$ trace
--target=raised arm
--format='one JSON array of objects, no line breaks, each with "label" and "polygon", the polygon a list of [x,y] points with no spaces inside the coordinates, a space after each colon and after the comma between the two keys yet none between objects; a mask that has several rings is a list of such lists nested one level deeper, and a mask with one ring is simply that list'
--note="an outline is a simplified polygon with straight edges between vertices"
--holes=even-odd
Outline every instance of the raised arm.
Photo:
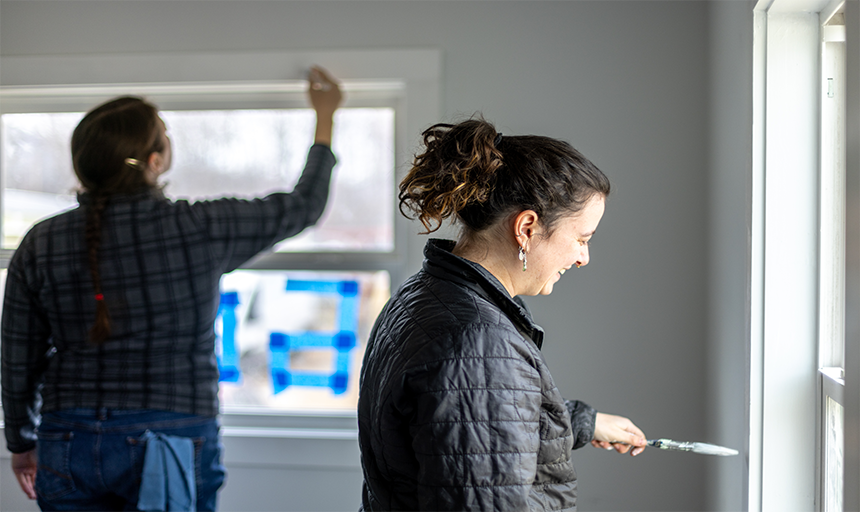
[{"label": "raised arm", "polygon": [[233,270],[255,255],[282,240],[294,236],[320,219],[328,200],[332,169],[337,162],[330,149],[333,125],[333,117],[343,98],[338,85],[330,75],[319,67],[313,67],[308,78],[308,92],[309,100],[316,113],[315,143],[309,152],[305,168],[293,191],[274,193],[262,198],[251,200],[228,198],[211,201],[199,201],[190,207],[201,221],[215,255],[221,262],[220,266],[225,272]]}]

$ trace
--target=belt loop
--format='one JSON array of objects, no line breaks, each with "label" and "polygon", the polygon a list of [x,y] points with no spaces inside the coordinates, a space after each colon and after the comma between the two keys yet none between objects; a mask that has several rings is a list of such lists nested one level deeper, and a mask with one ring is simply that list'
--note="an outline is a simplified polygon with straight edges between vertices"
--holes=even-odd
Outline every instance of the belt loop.
[{"label": "belt loop", "polygon": [[105,407],[100,407],[97,411],[98,420],[102,421],[106,421],[108,418],[108,409]]}]

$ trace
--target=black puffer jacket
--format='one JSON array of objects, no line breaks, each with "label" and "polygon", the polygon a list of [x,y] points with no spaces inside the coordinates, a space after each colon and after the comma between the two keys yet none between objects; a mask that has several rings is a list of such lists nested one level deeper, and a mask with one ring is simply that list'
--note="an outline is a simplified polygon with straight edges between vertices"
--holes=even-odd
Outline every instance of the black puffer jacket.
[{"label": "black puffer jacket", "polygon": [[519,298],[512,300],[499,281],[484,268],[452,254],[453,241],[430,240],[426,247],[423,269],[404,283],[383,310],[371,334],[362,370],[358,411],[360,447],[364,475],[363,510],[576,510],[576,478],[570,452],[593,439],[595,410],[581,402],[563,400],[539,351],[544,336]]}]

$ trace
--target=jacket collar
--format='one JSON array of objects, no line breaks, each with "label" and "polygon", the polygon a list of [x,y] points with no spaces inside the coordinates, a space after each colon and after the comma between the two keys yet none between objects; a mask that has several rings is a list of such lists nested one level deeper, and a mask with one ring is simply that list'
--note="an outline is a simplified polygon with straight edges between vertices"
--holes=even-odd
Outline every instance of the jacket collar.
[{"label": "jacket collar", "polygon": [[483,267],[477,263],[458,257],[451,252],[455,246],[455,242],[450,240],[430,239],[425,246],[424,255],[423,270],[434,277],[458,283],[474,291],[500,308],[513,322],[521,333],[532,340],[540,350],[543,342],[544,332],[542,328],[535,324],[527,307],[520,297],[511,297],[498,279]]}]

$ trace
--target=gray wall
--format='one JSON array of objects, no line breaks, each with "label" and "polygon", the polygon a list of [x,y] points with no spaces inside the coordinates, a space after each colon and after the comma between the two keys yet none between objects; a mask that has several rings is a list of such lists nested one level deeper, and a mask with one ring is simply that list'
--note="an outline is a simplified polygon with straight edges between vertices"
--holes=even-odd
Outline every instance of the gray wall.
[{"label": "gray wall", "polygon": [[[0,6],[0,56],[127,52],[169,52],[418,48],[440,48],[443,53],[441,110],[445,121],[480,110],[505,133],[550,135],[571,141],[609,175],[614,188],[594,242],[590,266],[567,274],[551,297],[528,299],[538,321],[549,333],[544,349],[558,385],[566,397],[584,399],[603,411],[628,415],[651,437],[720,441],[741,449],[743,441],[743,357],[742,337],[744,285],[734,280],[722,285],[722,276],[743,271],[746,251],[742,198],[745,172],[730,155],[750,150],[742,132],[748,105],[733,102],[734,95],[749,96],[745,52],[751,54],[751,8],[746,2],[561,1],[448,2],[438,1],[125,1],[1,1]],[[580,483],[580,510],[740,510],[742,457],[726,466],[706,467],[705,457],[649,450],[635,460],[586,447],[575,454]],[[410,262],[417,269],[424,237],[410,237]],[[330,494],[338,491],[319,479],[320,491]],[[15,79],[4,76],[0,67],[0,83]]]},{"label": "gray wall", "polygon": [[[750,255],[752,144],[753,0],[740,0],[728,2],[710,2],[709,7],[710,48],[709,157],[708,289],[708,344],[707,359],[708,408],[706,413],[708,438],[712,442],[743,450],[747,442],[747,374],[750,334],[748,310]],[[742,510],[746,497],[746,458],[740,457],[707,459],[708,510]]]}]

